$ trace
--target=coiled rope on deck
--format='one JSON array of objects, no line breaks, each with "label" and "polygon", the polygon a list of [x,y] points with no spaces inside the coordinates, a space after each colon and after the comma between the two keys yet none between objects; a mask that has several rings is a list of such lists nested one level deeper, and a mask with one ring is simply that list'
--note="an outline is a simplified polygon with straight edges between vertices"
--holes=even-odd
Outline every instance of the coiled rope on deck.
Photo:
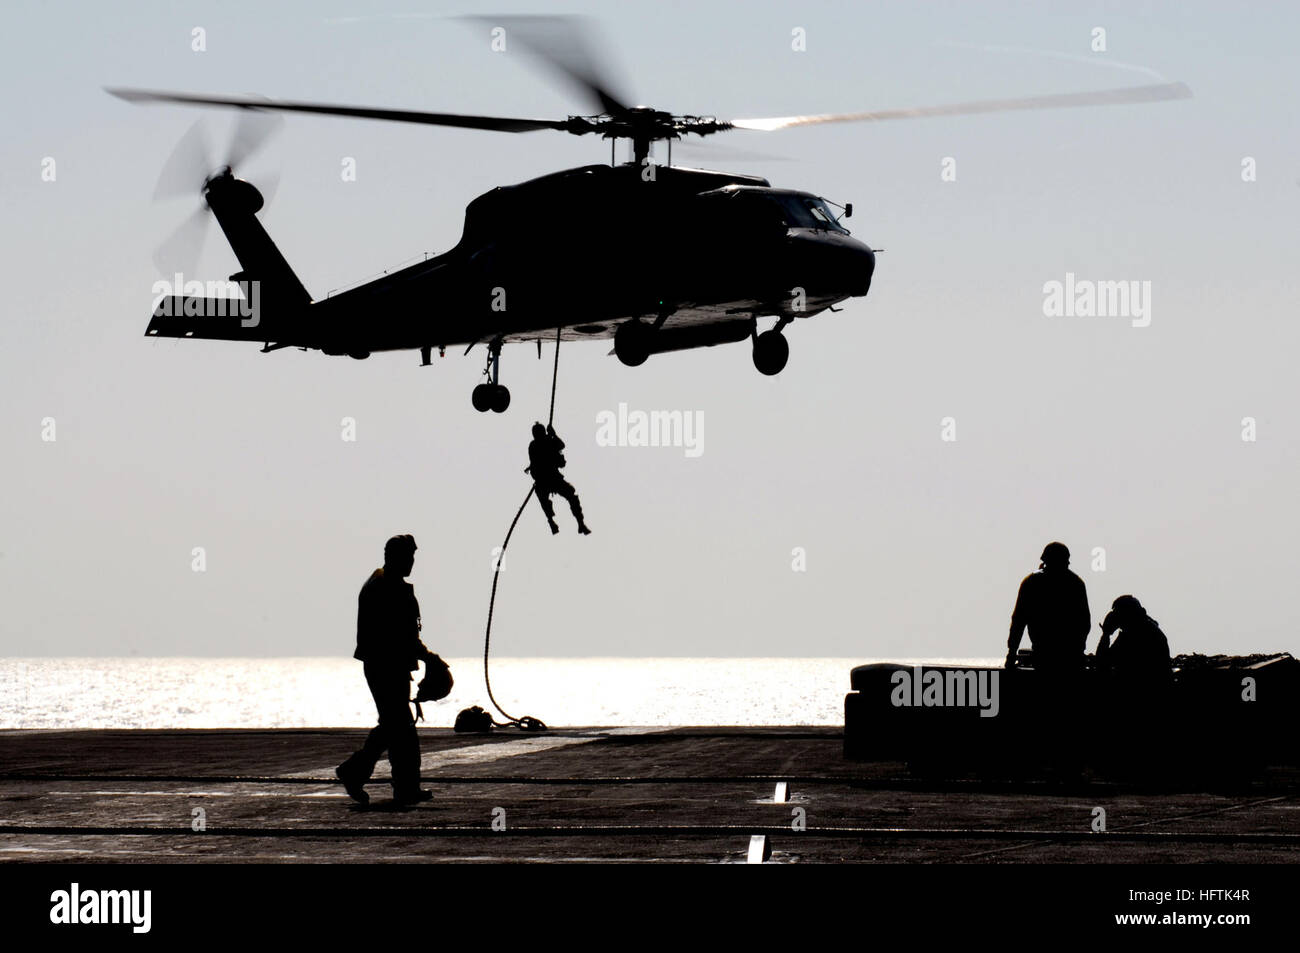
[{"label": "coiled rope on deck", "polygon": [[[486,625],[483,664],[484,679],[489,701],[505,721],[499,722],[492,718],[493,725],[497,727],[514,727],[527,731],[547,730],[545,724],[535,717],[527,716],[516,718],[505,711],[496,700],[491,689],[489,663],[491,630],[497,589],[506,551],[516,526],[535,490],[535,484],[530,487],[513,518],[493,567],[493,578]],[[548,427],[553,426],[558,376],[558,361],[562,328],[557,328]]]}]

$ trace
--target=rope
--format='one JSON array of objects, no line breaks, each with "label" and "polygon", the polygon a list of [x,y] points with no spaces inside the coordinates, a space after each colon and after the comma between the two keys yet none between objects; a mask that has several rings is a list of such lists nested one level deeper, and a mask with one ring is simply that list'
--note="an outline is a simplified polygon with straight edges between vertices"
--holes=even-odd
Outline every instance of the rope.
[{"label": "rope", "polygon": [[551,392],[550,409],[548,419],[548,426],[553,425],[553,421],[556,398],[556,388],[558,377],[558,364],[560,341],[561,329],[557,327],[556,345],[553,369],[553,379]]},{"label": "rope", "polygon": [[[490,703],[506,721],[502,723],[492,719],[493,724],[497,727],[516,727],[528,731],[545,730],[546,726],[538,719],[528,716],[517,718],[506,712],[495,699],[490,682],[489,662],[491,629],[499,577],[509,543],[517,524],[534,492],[535,487],[531,485],[511,522],[493,569],[493,579],[486,625],[483,668],[485,684]],[[561,329],[557,327],[548,427],[553,424],[558,376],[558,364]]]},{"label": "rope", "polygon": [[495,599],[501,568],[510,539],[524,509],[533,495],[534,489],[530,487],[512,520],[499,554],[495,562],[485,636],[484,657],[484,677],[489,699],[494,708],[507,720],[506,725],[497,725],[501,727],[518,724],[520,720],[512,716],[503,709],[495,699],[490,685],[489,662],[490,638]]}]

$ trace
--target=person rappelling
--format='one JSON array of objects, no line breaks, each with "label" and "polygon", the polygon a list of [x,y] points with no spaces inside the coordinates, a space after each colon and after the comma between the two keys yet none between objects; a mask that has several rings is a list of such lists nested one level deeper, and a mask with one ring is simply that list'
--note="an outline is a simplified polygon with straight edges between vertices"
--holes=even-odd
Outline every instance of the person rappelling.
[{"label": "person rappelling", "polygon": [[591,531],[584,522],[581,504],[575,489],[559,471],[567,464],[562,452],[565,445],[555,432],[553,426],[536,422],[532,428],[533,438],[528,447],[529,467],[524,470],[532,476],[535,494],[546,516],[552,533],[559,534],[559,527],[554,518],[554,510],[550,497],[554,494],[566,499],[577,522],[578,532],[587,536]]}]

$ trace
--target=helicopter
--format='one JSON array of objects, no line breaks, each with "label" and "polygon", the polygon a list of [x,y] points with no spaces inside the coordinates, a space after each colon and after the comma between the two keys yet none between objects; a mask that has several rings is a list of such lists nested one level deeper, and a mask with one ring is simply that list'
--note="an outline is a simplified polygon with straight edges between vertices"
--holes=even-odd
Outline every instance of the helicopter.
[{"label": "helicopter", "polygon": [[[878,250],[852,236],[844,223],[854,211],[809,191],[774,187],[763,177],[672,165],[672,141],[736,130],[771,131],[817,124],[1160,101],[1190,97],[1186,84],[1175,83],[882,111],[725,120],[629,105],[599,68],[577,20],[563,17],[495,17],[518,43],[578,88],[598,112],[559,119],[522,119],[116,88],[105,91],[129,102],[224,107],[250,114],[298,113],[414,123],[520,134],[546,130],[611,139],[611,162],[563,170],[488,191],[467,204],[462,237],[452,249],[339,293],[313,299],[260,223],[263,193],[234,172],[270,133],[249,123],[238,125],[225,161],[216,167],[185,140],[163,170],[199,192],[237,257],[241,269],[229,278],[245,301],[256,301],[256,315],[231,314],[228,300],[180,293],[158,298],[145,333],[150,337],[261,342],[263,353],[290,347],[359,359],[381,351],[414,350],[428,366],[434,348],[485,346],[484,379],[470,395],[475,410],[502,413],[510,404],[510,392],[500,381],[500,357],[504,344],[545,341],[613,340],[613,353],[626,366],[640,366],[653,354],[750,341],[753,365],[762,375],[777,375],[788,365],[787,327],[870,291]],[[613,150],[619,139],[631,142],[631,160],[618,165]],[[666,141],[669,161],[661,165],[651,159],[651,145]],[[604,225],[611,214],[623,224],[614,234]],[[759,320],[773,318],[775,324],[760,332]]]}]

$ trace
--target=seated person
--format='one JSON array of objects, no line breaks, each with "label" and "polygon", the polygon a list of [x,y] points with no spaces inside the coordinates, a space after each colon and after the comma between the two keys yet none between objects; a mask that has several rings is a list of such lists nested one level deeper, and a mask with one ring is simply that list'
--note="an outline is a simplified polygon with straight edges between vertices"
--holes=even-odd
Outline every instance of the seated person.
[{"label": "seated person", "polygon": [[1158,778],[1168,769],[1166,748],[1148,743],[1148,734],[1163,734],[1170,729],[1173,677],[1168,641],[1158,625],[1132,595],[1123,595],[1116,599],[1101,626],[1103,634],[1096,653],[1097,667],[1102,678],[1101,738],[1105,739],[1101,753],[1103,769],[1137,777]]},{"label": "seated person", "polygon": [[[1125,682],[1166,682],[1172,680],[1171,659],[1167,638],[1158,625],[1146,612],[1137,599],[1131,595],[1122,595],[1116,599],[1101,626],[1103,635],[1096,652],[1096,658],[1099,670]],[[1112,645],[1111,636],[1118,631],[1118,635]]]}]

